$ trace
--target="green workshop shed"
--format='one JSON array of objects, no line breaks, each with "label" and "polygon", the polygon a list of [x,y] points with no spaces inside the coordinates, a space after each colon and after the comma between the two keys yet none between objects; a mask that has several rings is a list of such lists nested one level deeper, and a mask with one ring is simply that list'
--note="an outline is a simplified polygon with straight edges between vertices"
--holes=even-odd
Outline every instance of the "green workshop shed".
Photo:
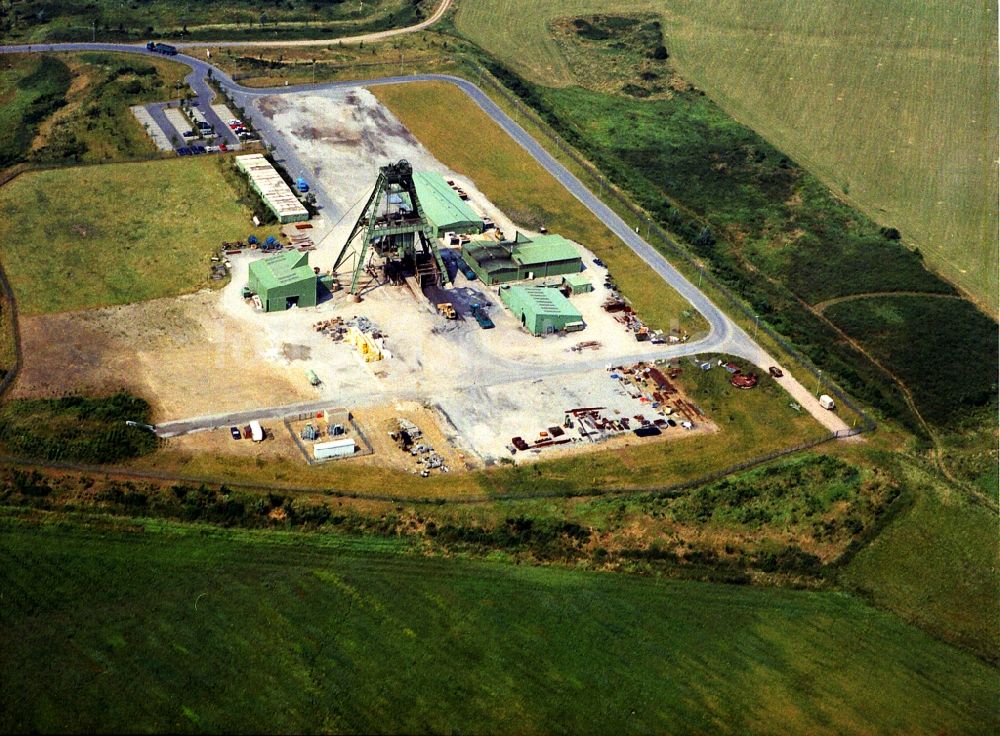
[{"label": "green workshop shed", "polygon": [[317,276],[309,265],[308,254],[295,251],[285,251],[250,263],[248,288],[258,295],[265,312],[282,311],[294,306],[303,307],[311,307],[317,305]]},{"label": "green workshop shed", "polygon": [[500,298],[502,302],[528,331],[537,336],[562,331],[573,331],[582,330],[585,325],[581,314],[558,289],[549,287],[515,285],[500,287]]}]

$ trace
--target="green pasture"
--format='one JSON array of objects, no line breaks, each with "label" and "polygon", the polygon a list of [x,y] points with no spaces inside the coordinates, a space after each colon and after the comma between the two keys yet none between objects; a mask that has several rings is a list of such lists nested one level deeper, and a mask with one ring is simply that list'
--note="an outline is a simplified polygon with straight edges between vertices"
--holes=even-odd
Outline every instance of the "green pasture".
[{"label": "green pasture", "polygon": [[0,189],[0,261],[13,287],[21,314],[67,311],[139,301],[189,292],[209,285],[210,256],[225,241],[243,239],[252,227],[249,209],[237,201],[237,195],[224,180],[217,157],[75,167],[25,173]]},{"label": "green pasture", "polygon": [[994,312],[998,304],[998,234],[996,161],[998,157],[997,18],[995,5],[974,2],[928,3],[918,0],[837,0],[825,3],[777,0],[716,2],[629,0],[614,5],[592,0],[462,0],[455,20],[458,31],[533,81],[554,87],[590,86],[585,65],[574,65],[551,27],[558,19],[596,13],[655,12],[662,20],[666,46],[681,75],[703,88],[729,113],[786,152],[881,225],[899,227],[908,246],[918,247],[933,267]]},{"label": "green pasture", "polygon": [[122,3],[111,0],[64,0],[57,4],[40,0],[25,0],[5,8],[0,15],[0,36],[11,41],[31,42],[72,41],[112,41],[144,39],[150,36],[195,39],[326,38],[406,26],[419,21],[421,11],[433,12],[437,0],[371,0],[352,2],[322,0],[306,3],[270,3],[266,5],[245,0],[201,0],[197,2],[172,2],[168,0],[147,0],[141,3]]},{"label": "green pasture", "polygon": [[0,669],[8,675],[0,696],[0,725],[5,731],[456,732],[747,733],[844,732],[980,733],[996,729],[1000,680],[994,668],[848,596],[702,584],[410,556],[400,542],[315,534],[241,532],[147,521],[85,523],[65,517],[38,524],[7,515],[0,522]]}]

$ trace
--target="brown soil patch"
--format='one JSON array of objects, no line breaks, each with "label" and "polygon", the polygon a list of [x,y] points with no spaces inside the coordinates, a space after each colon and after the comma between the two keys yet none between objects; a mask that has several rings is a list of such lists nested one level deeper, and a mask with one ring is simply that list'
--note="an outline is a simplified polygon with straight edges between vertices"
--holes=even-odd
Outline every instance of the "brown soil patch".
[{"label": "brown soil patch", "polygon": [[261,348],[247,338],[242,326],[217,310],[218,293],[202,292],[193,295],[94,310],[23,317],[21,324],[24,365],[14,389],[15,398],[44,398],[76,393],[103,393],[126,388],[151,402],[154,422],[306,400],[315,396],[304,377],[294,382],[280,365],[261,359]]}]

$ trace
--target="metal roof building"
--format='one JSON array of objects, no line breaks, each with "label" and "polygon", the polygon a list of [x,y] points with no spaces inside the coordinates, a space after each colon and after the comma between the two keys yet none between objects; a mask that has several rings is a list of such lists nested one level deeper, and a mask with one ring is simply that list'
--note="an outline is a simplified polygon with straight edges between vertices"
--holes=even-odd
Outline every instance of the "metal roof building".
[{"label": "metal roof building", "polygon": [[306,307],[316,306],[317,300],[317,276],[309,265],[308,254],[294,251],[286,251],[251,262],[249,270],[249,289],[258,295],[265,312],[282,311],[293,306]]},{"label": "metal roof building", "polygon": [[485,284],[491,285],[551,276],[579,273],[582,268],[582,260],[578,250],[572,242],[559,235],[545,235],[530,239],[518,233],[514,242],[491,243],[482,241],[474,241],[462,246],[462,258]]},{"label": "metal roof building", "polygon": [[309,213],[281,176],[263,154],[248,154],[235,157],[237,168],[248,176],[251,186],[259,195],[265,204],[275,215],[282,224],[293,222],[305,221],[309,219]]},{"label": "metal roof building", "polygon": [[418,198],[425,215],[434,228],[434,237],[439,237],[445,232],[468,233],[478,233],[483,231],[483,221],[446,181],[439,173],[423,171],[413,173],[413,181]]},{"label": "metal roof building", "polygon": [[535,336],[549,334],[558,331],[569,331],[582,330],[585,326],[581,314],[558,289],[546,287],[514,285],[500,287],[500,299],[506,305],[525,328]]}]

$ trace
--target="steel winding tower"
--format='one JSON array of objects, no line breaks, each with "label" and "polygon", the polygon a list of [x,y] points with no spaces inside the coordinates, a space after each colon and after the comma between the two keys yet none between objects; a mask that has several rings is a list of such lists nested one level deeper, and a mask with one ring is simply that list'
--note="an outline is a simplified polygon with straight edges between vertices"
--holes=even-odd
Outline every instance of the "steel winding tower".
[{"label": "steel winding tower", "polygon": [[[381,167],[374,189],[336,259],[333,268],[334,273],[348,260],[354,259],[350,289],[350,293],[356,295],[361,274],[366,267],[370,246],[385,260],[384,269],[389,281],[400,277],[403,267],[411,263],[421,287],[426,279],[431,279],[437,286],[449,279],[448,271],[437,247],[433,227],[427,219],[416,192],[411,165],[405,159],[396,163]],[[360,249],[352,247],[361,235]]]}]

